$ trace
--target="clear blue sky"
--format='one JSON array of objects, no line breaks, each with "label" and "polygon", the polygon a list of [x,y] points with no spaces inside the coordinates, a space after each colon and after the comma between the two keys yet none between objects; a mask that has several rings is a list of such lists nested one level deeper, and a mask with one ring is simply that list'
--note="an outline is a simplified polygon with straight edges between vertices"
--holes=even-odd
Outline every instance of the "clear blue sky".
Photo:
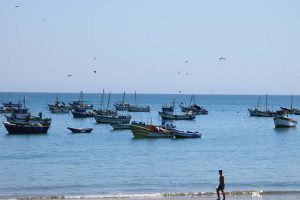
[{"label": "clear blue sky", "polygon": [[[41,1],[31,0],[0,0],[0,91],[75,92],[82,90],[86,92],[101,92],[103,87],[107,91],[118,92],[161,93],[177,93],[181,89],[183,93],[246,94],[300,94],[300,67],[299,63],[300,47],[300,1],[279,0],[252,0],[247,1],[215,0],[147,0],[80,0],[45,0]],[[227,57],[226,61],[219,62],[219,57]],[[67,74],[73,74],[72,78],[67,78]],[[97,74],[92,73],[95,68]]]}]

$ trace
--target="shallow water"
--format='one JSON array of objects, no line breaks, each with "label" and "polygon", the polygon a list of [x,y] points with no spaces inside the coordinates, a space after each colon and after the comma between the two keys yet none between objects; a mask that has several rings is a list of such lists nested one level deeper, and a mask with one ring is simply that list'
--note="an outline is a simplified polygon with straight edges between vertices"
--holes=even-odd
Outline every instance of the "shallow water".
[{"label": "shallow water", "polygon": [[[209,110],[209,114],[205,116],[198,116],[194,121],[176,121],[177,129],[199,131],[203,134],[201,139],[134,139],[130,130],[118,131],[113,131],[109,125],[96,124],[94,118],[80,119],[74,119],[71,114],[51,114],[47,108],[47,104],[55,100],[57,94],[45,93],[26,93],[26,105],[34,115],[42,110],[44,115],[52,118],[52,124],[47,135],[8,135],[3,125],[0,126],[0,198],[32,196],[77,196],[101,198],[121,194],[131,198],[140,195],[136,198],[154,198],[144,194],[169,193],[184,193],[213,192],[218,182],[218,170],[223,168],[225,177],[226,191],[299,191],[300,185],[300,175],[298,171],[300,163],[300,155],[299,151],[300,137],[299,128],[287,129],[275,129],[272,118],[257,118],[249,117],[247,109],[257,104],[258,96],[216,95],[196,95],[196,102],[202,105]],[[151,113],[132,113],[132,119],[157,124],[161,123],[158,111],[163,104],[170,103],[174,98],[177,103],[189,101],[190,95],[151,95],[141,94],[136,98],[139,103],[151,105]],[[272,193],[255,196],[248,194],[241,199],[275,199],[299,199],[299,193]],[[269,103],[274,110],[282,106],[290,106],[290,96],[269,96]],[[81,134],[75,135],[69,134],[68,126],[79,127],[94,127],[92,134]],[[4,101],[21,99],[23,94],[19,93],[0,93],[0,99]],[[96,108],[100,106],[101,94],[85,94],[84,98],[94,104]],[[62,101],[69,102],[78,98],[79,94],[59,94]],[[178,196],[181,198],[215,199],[216,195],[198,196]],[[122,94],[114,94],[111,101],[111,105],[122,98]],[[294,96],[294,102],[300,106],[300,96]],[[232,195],[230,199],[239,199],[242,195]],[[127,101],[133,101],[133,95],[127,95]],[[291,116],[299,121],[300,116]],[[161,197],[163,198],[178,198],[176,197]]]}]

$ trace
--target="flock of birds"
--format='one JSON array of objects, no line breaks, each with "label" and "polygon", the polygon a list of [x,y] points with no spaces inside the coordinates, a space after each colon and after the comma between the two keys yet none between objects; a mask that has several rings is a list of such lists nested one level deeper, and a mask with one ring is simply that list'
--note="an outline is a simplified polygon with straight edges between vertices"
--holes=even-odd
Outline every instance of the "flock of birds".
[{"label": "flock of birds", "polygon": [[[225,57],[221,57],[220,56],[219,61],[226,60],[226,58]],[[184,62],[185,64],[189,63],[189,60],[187,60]],[[93,70],[93,73],[95,74],[98,72],[95,70]],[[68,74],[70,75],[67,75],[67,77],[72,77],[72,74]],[[187,76],[190,74],[187,72],[184,74]],[[182,73],[180,72],[182,71],[177,71],[178,74]],[[95,60],[96,60],[96,57],[92,58]]]}]

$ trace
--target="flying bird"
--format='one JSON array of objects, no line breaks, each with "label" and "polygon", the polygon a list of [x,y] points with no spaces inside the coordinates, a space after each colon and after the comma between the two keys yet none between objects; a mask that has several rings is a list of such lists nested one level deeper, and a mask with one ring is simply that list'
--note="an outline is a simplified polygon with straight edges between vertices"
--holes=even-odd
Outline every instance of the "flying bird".
[{"label": "flying bird", "polygon": [[68,77],[72,77],[72,75],[70,74],[68,75],[66,76]]},{"label": "flying bird", "polygon": [[182,72],[178,71],[177,71],[178,74]]},{"label": "flying bird", "polygon": [[187,77],[189,74],[190,73],[186,73]]},{"label": "flying bird", "polygon": [[93,57],[94,60],[96,60],[96,57]]},{"label": "flying bird", "polygon": [[190,61],[186,60],[185,63],[188,63]]},{"label": "flying bird", "polygon": [[92,71],[96,74],[96,70]]},{"label": "flying bird", "polygon": [[220,57],[219,60],[226,60],[226,58],[224,57]]},{"label": "flying bird", "polygon": [[14,7],[19,7],[19,5],[15,5]]}]

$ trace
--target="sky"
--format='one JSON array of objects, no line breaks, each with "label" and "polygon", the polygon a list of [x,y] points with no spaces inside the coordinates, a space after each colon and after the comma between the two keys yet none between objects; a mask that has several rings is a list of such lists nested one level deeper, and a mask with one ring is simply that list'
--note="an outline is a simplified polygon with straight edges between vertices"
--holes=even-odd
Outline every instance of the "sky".
[{"label": "sky", "polygon": [[[41,1],[31,0],[0,0],[0,92],[101,92],[103,88],[107,91],[118,93],[125,91],[129,93],[169,93],[176,94],[180,92],[190,94],[300,94],[300,67],[299,63],[300,47],[300,0],[253,0],[249,1],[231,0],[85,0],[45,0]],[[227,60],[218,60],[224,56]],[[67,77],[70,73],[73,77]]]}]

